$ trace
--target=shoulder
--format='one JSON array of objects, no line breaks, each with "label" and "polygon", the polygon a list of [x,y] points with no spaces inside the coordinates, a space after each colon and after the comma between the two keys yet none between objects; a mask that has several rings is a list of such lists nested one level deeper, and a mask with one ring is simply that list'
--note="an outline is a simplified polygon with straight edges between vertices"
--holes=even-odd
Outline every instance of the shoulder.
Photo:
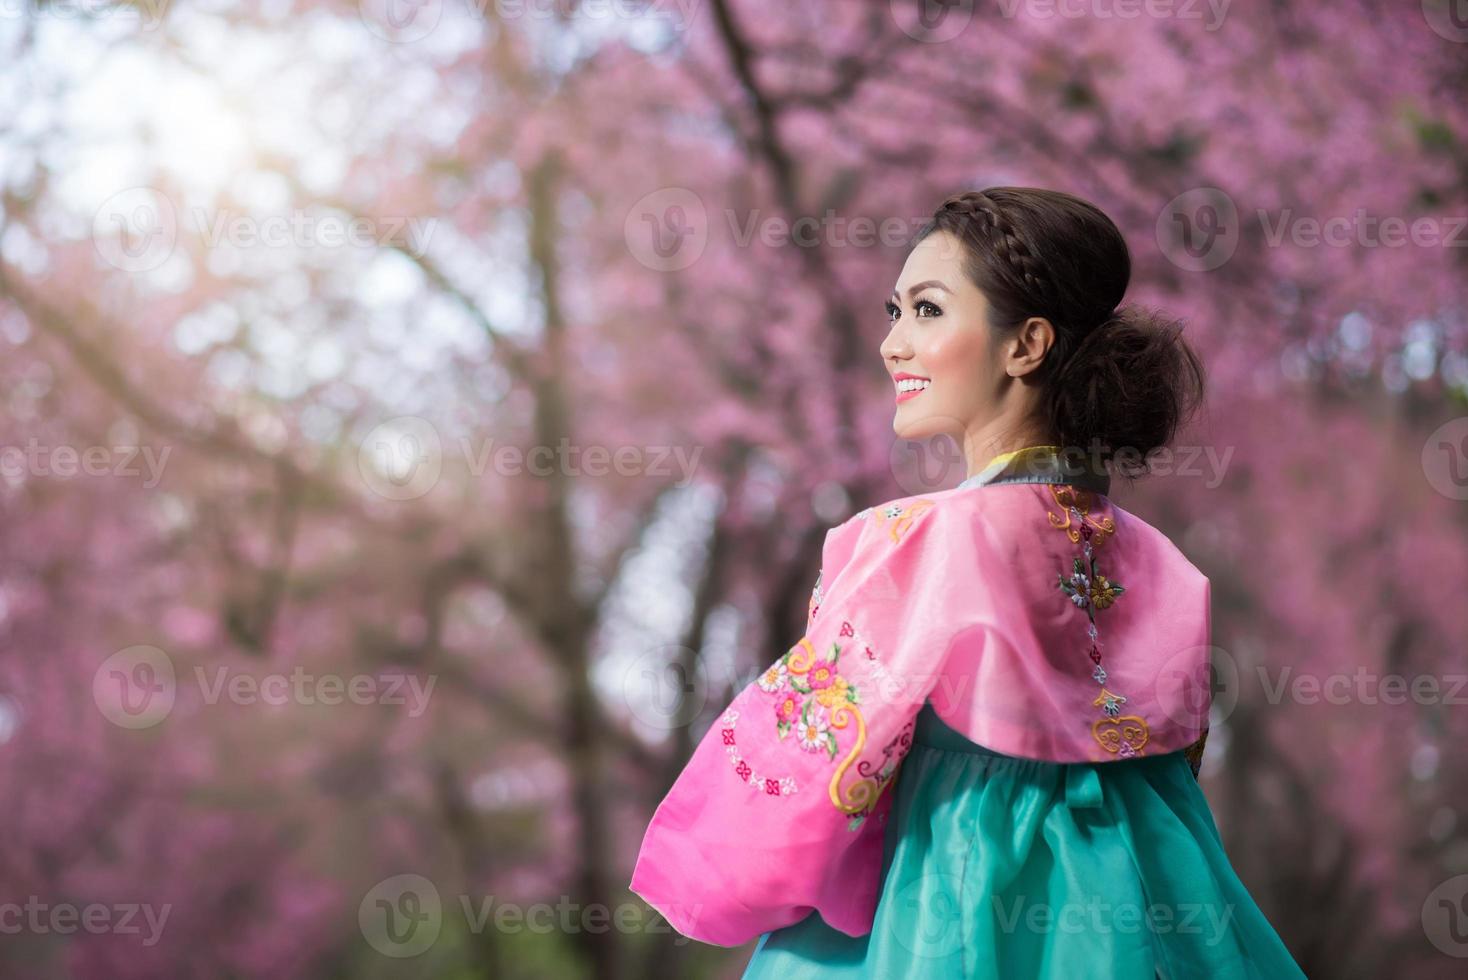
[{"label": "shoulder", "polygon": [[827,541],[844,539],[912,548],[919,547],[918,541],[957,543],[965,537],[957,531],[979,527],[986,520],[979,506],[979,495],[957,488],[892,498],[864,508],[827,532]]},{"label": "shoulder", "polygon": [[1207,577],[1168,534],[1135,514],[1113,504],[1110,509],[1118,528],[1118,533],[1123,535],[1153,563],[1193,577],[1197,581],[1206,585]]}]

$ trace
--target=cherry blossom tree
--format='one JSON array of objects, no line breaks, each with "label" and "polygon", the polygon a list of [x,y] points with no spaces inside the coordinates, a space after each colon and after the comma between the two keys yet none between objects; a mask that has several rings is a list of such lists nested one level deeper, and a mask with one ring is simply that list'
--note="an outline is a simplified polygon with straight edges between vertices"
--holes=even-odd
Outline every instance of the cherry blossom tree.
[{"label": "cherry blossom tree", "polygon": [[[1468,870],[1459,816],[1468,791],[1445,757],[1466,729],[1453,680],[1464,611],[1465,294],[1468,34],[1449,3],[1340,5],[892,2],[485,3],[450,0],[169,5],[17,7],[0,20],[0,391],[0,545],[0,770],[8,779],[2,904],[37,910],[0,948],[7,973],[64,976],[736,976],[743,956],[675,941],[625,887],[641,828],[724,697],[799,635],[825,529],[868,503],[956,483],[965,471],[952,446],[896,443],[881,358],[882,305],[918,227],[948,192],[998,184],[1054,186],[1095,200],[1119,223],[1134,251],[1133,300],[1176,310],[1210,369],[1209,407],[1147,481],[1116,487],[1119,503],[1167,531],[1214,582],[1215,717],[1203,779],[1235,865],[1309,976],[1456,975],[1452,879]],[[1392,699],[1385,677],[1418,685]]]}]

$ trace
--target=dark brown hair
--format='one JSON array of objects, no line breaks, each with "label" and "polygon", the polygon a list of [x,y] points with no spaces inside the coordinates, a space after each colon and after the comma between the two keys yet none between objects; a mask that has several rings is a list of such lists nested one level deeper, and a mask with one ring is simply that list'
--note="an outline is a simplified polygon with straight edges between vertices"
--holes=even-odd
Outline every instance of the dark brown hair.
[{"label": "dark brown hair", "polygon": [[1066,193],[1041,188],[998,187],[955,194],[944,201],[917,236],[916,242],[939,230],[949,232],[964,244],[966,273],[985,295],[991,328],[1013,331],[1032,315],[1050,320],[1057,334],[1040,370],[1042,420],[1059,446],[1085,453],[1130,477],[1146,469],[1145,456],[1167,445],[1202,402],[1205,382],[1201,361],[1181,335],[1183,323],[1157,311],[1120,305],[1132,274],[1129,250],[1117,226],[1097,206]]}]

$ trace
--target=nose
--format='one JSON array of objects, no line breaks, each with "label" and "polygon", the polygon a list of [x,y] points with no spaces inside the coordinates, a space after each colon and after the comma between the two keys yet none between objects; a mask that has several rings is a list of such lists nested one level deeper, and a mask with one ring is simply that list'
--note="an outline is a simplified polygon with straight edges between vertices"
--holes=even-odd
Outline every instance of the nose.
[{"label": "nose", "polygon": [[898,326],[894,325],[879,347],[879,352],[884,360],[897,360],[911,355],[905,342],[900,335]]}]

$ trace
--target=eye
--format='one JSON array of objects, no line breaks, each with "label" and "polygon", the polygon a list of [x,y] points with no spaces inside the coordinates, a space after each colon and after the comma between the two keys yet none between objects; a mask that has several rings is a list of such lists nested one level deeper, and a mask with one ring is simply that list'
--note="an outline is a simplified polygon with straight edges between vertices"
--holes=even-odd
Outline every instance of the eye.
[{"label": "eye", "polygon": [[915,307],[920,316],[924,307],[929,308],[932,312],[931,316],[937,316],[942,314],[941,309],[931,302],[927,300],[919,300]]},{"label": "eye", "polygon": [[900,316],[900,309],[888,299],[884,305],[890,322]]}]

